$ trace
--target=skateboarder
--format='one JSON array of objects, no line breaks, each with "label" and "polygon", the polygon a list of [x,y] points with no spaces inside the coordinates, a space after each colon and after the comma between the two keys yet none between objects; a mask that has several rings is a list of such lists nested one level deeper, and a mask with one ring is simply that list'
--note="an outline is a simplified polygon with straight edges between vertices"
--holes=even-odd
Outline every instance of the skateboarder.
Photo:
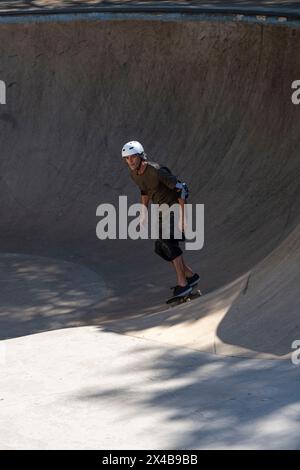
[{"label": "skateboarder", "polygon": [[[130,171],[131,177],[140,189],[141,193],[141,201],[146,210],[150,201],[157,205],[166,204],[170,207],[174,204],[179,203],[181,208],[181,214],[180,223],[182,234],[182,241],[184,241],[184,216],[183,211],[185,201],[188,195],[188,190],[186,184],[181,182],[171,173],[169,169],[153,162],[148,161],[142,145],[136,141],[132,141],[125,144],[122,149],[122,158],[125,159]],[[179,245],[179,240],[174,238],[174,217],[171,211],[170,224],[170,239],[163,238],[162,229],[162,217],[160,213],[159,234],[159,238],[155,243],[155,252],[165,260],[171,262],[175,269],[177,277],[177,284],[174,290],[174,297],[181,297],[189,294],[194,286],[198,283],[199,275],[193,271],[185,262],[182,255],[182,251]],[[145,213],[141,215],[141,225],[145,219]]]}]

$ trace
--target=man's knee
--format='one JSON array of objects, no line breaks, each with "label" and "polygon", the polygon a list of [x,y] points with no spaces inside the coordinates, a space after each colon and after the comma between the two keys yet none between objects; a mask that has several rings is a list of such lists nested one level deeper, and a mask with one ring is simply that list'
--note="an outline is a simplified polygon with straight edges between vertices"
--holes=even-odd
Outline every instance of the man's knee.
[{"label": "man's knee", "polygon": [[156,240],[155,245],[155,253],[157,254],[165,260],[170,262],[182,254],[182,251],[178,245],[168,242],[158,239],[160,240]]}]

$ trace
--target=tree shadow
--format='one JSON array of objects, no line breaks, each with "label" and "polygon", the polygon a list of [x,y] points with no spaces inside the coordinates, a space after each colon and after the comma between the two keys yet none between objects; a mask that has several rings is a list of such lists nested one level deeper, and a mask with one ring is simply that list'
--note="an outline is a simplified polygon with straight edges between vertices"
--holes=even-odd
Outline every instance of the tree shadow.
[{"label": "tree shadow", "polygon": [[94,272],[76,264],[43,257],[36,257],[27,255],[7,254],[0,254],[0,283],[1,295],[0,318],[0,339],[7,339],[55,329],[65,326],[77,326],[91,308],[105,295],[109,295],[109,291],[105,291],[105,286],[101,278]]},{"label": "tree shadow", "polygon": [[[297,449],[300,444],[300,412],[299,399],[300,385],[297,368],[290,363],[279,361],[265,361],[213,356],[179,348],[174,349],[169,347],[148,342],[146,346],[134,346],[124,361],[111,362],[109,370],[105,370],[105,381],[95,388],[83,387],[76,399],[81,402],[97,403],[110,409],[117,420],[120,430],[123,422],[125,433],[129,422],[133,430],[140,424],[139,420],[143,417],[144,423],[139,438],[131,435],[123,436],[121,431],[112,441],[112,447],[118,448],[123,439],[129,448],[133,445],[145,446],[145,436],[151,436],[149,447],[157,442],[165,449],[236,448],[271,449]],[[288,390],[283,384],[289,384]]]},{"label": "tree shadow", "polygon": [[[230,355],[251,356],[261,355],[282,357],[290,354],[292,342],[300,336],[298,317],[299,303],[298,299],[300,242],[298,236],[299,226],[295,227],[282,243],[253,268],[243,274],[235,275],[217,288],[204,289],[204,297],[171,309],[164,303],[171,292],[168,286],[171,278],[170,267],[152,254],[152,243],[137,243],[129,240],[118,244],[117,253],[114,243],[106,243],[100,258],[94,252],[81,254],[75,252],[69,257],[56,252],[56,258],[36,258],[32,255],[1,255],[0,283],[1,287],[0,334],[2,340],[57,329],[88,325],[101,325],[103,330],[138,336],[208,352]],[[210,272],[215,273],[215,266],[210,266]],[[127,251],[122,250],[123,245]]]}]

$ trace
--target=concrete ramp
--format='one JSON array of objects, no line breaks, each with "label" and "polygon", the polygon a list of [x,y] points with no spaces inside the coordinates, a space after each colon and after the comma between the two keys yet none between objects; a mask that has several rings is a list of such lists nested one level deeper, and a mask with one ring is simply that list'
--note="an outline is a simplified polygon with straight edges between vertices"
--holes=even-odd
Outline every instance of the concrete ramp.
[{"label": "concrete ramp", "polygon": [[[300,107],[291,103],[292,81],[300,79],[300,30],[296,21],[256,20],[236,16],[111,14],[91,14],[80,15],[32,16],[2,18],[0,22],[0,79],[6,82],[6,105],[0,105],[0,186],[1,216],[0,220],[1,264],[0,330],[2,339],[77,325],[97,325],[101,328],[218,354],[274,358],[288,358],[294,340],[300,339],[299,300],[300,270],[300,148],[299,134]],[[119,195],[129,195],[129,202],[138,202],[139,196],[120,157],[121,145],[132,138],[142,141],[150,158],[165,164],[190,185],[192,202],[205,204],[205,245],[202,251],[188,251],[187,260],[199,272],[204,296],[198,301],[169,310],[164,303],[174,282],[174,273],[153,252],[153,241],[101,240],[96,239],[96,207],[103,202],[117,204]],[[38,273],[40,264],[45,277],[45,258],[61,272],[68,272],[67,286],[70,290],[72,263],[76,263],[74,288],[69,297],[73,300],[81,291],[85,301],[91,280],[93,301],[75,311],[73,307],[60,316],[54,311],[61,285],[61,273],[55,287],[28,277],[29,254]],[[13,284],[13,294],[7,295],[12,269],[23,282]],[[24,290],[30,293],[30,306],[22,312]],[[10,311],[21,311],[12,323]],[[99,297],[94,283],[98,275],[99,279]]]}]

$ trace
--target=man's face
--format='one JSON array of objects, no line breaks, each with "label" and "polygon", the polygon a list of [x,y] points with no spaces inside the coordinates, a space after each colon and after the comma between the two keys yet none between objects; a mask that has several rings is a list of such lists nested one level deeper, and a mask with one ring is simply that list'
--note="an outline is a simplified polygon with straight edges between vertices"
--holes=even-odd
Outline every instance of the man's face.
[{"label": "man's face", "polygon": [[126,161],[131,171],[135,171],[139,166],[141,157],[138,155],[133,155],[126,157]]}]

